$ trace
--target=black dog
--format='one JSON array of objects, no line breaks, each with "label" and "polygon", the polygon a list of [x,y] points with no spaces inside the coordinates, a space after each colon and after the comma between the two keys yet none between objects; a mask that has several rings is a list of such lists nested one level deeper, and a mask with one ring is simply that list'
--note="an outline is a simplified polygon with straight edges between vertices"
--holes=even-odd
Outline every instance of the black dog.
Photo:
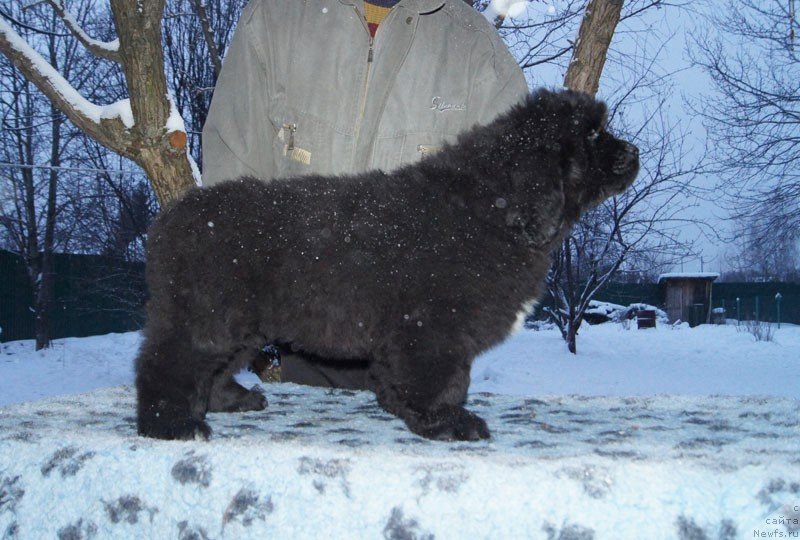
[{"label": "black dog", "polygon": [[485,421],[464,408],[473,357],[506,339],[522,311],[541,295],[550,252],[584,211],[629,187],[638,172],[638,149],[605,131],[606,105],[579,93],[538,91],[487,126],[473,128],[439,153],[388,174],[378,170],[344,177],[309,176],[265,183],[251,178],[235,179],[210,188],[193,190],[159,216],[148,235],[147,276],[151,296],[145,339],[137,360],[138,428],[140,435],[168,439],[208,438],[210,429],[204,420],[207,411],[257,410],[267,406],[263,395],[238,385],[231,377],[269,341],[327,359],[368,359],[370,382],[383,409],[403,419],[412,431],[427,438],[473,440],[490,437]]}]

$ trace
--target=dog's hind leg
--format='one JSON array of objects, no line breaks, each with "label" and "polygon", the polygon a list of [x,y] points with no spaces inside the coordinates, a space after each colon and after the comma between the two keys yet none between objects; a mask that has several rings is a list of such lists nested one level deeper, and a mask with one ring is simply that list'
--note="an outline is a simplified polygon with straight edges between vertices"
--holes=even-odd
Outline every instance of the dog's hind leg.
[{"label": "dog's hind leg", "polygon": [[[403,419],[411,431],[426,438],[441,440],[476,440],[489,438],[490,434],[485,421],[463,407],[470,380],[469,374],[470,360],[449,351],[425,351],[415,347],[407,351],[400,348],[377,355],[370,369],[370,374],[379,404],[387,411]],[[404,343],[413,343],[416,341],[408,340]]]},{"label": "dog's hind leg", "polygon": [[227,365],[218,373],[214,375],[208,406],[208,412],[237,412],[263,410],[267,405],[267,401],[264,395],[259,391],[254,389],[248,390],[234,380],[233,376],[242,367],[247,365],[258,355],[258,349],[244,349],[232,354]]},{"label": "dog's hind leg", "polygon": [[138,433],[144,436],[162,439],[177,439],[186,440],[198,438],[208,439],[211,431],[204,419],[207,409],[215,369],[219,366],[212,355],[195,350],[191,346],[189,338],[182,332],[170,332],[165,336],[147,336],[136,361],[137,417]]}]

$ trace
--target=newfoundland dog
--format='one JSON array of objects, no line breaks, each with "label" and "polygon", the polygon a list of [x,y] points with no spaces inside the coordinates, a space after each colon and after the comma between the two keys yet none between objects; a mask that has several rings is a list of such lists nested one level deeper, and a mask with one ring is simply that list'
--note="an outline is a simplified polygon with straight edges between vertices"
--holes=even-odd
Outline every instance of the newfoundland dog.
[{"label": "newfoundland dog", "polygon": [[136,362],[139,434],[164,439],[208,438],[211,431],[205,420],[206,412],[258,410],[266,407],[265,397],[234,382],[233,373],[249,363],[267,342],[333,361],[368,360],[370,385],[383,409],[403,419],[411,431],[430,439],[475,440],[490,437],[486,423],[464,407],[474,357],[504,340],[541,293],[552,250],[585,211],[628,188],[640,168],[637,148],[606,131],[606,105],[582,93],[539,90],[488,125],[473,127],[439,152],[389,173],[378,170],[347,176],[309,176],[265,182],[252,178],[237,178],[206,189],[194,189],[161,213],[148,234],[147,273],[150,295],[145,338]]}]

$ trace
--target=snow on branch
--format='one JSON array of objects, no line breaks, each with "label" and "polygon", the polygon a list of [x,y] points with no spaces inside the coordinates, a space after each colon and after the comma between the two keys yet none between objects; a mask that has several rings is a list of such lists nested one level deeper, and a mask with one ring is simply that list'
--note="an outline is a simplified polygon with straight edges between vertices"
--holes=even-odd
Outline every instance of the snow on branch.
[{"label": "snow on branch", "polygon": [[99,57],[120,63],[121,59],[119,52],[119,39],[109,42],[104,42],[93,39],[86,33],[70,12],[66,9],[62,0],[45,0],[51,6],[64,23],[73,36],[77,38],[90,52]]},{"label": "snow on branch", "polygon": [[126,148],[130,137],[128,131],[134,124],[129,101],[125,100],[106,106],[96,105],[85,98],[11,27],[9,23],[0,18],[0,51],[7,56],[18,70],[52,101],[54,105],[74,123],[104,145],[120,153]]},{"label": "snow on branch", "polygon": [[497,28],[501,27],[506,18],[512,18],[524,12],[527,6],[529,0],[491,0],[488,4],[483,12],[484,17]]}]

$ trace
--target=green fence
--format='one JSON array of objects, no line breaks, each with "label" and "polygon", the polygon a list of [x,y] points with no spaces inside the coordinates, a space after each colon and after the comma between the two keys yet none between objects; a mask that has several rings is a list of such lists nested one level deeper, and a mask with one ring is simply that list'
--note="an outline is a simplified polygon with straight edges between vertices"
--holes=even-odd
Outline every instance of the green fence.
[{"label": "green fence", "polygon": [[643,303],[659,307],[663,307],[664,301],[664,294],[662,288],[657,284],[632,284],[608,283],[596,296],[597,301],[603,301],[626,306],[635,303]]},{"label": "green fence", "polygon": [[[127,263],[104,257],[83,255],[60,255],[55,255],[55,300],[51,320],[52,338],[77,337],[140,329],[143,324],[146,293],[144,278],[144,265],[140,263]],[[800,324],[800,283],[714,283],[713,288],[713,307],[725,307],[727,319],[737,319],[737,297],[740,318],[777,322],[776,294],[781,294],[781,322]],[[22,258],[15,254],[0,249],[0,342],[33,338],[35,334],[33,294]],[[624,305],[644,303],[664,308],[664,291],[658,284],[628,284],[610,283],[595,296],[597,300]],[[552,306],[552,300],[546,297],[541,306]]]},{"label": "green fence", "polygon": [[731,319],[756,320],[778,322],[778,303],[775,296],[780,294],[780,318],[781,322],[800,324],[800,283],[714,283],[713,288],[713,307],[725,307],[727,318]]},{"label": "green fence", "polygon": [[[128,263],[100,256],[56,254],[54,258],[54,279],[55,299],[51,315],[51,338],[78,337],[140,329],[144,320],[143,308],[146,296],[144,280],[144,265],[140,263]],[[22,257],[0,249],[0,341],[4,342],[22,339],[32,339],[35,334],[35,321],[33,293]]]}]

